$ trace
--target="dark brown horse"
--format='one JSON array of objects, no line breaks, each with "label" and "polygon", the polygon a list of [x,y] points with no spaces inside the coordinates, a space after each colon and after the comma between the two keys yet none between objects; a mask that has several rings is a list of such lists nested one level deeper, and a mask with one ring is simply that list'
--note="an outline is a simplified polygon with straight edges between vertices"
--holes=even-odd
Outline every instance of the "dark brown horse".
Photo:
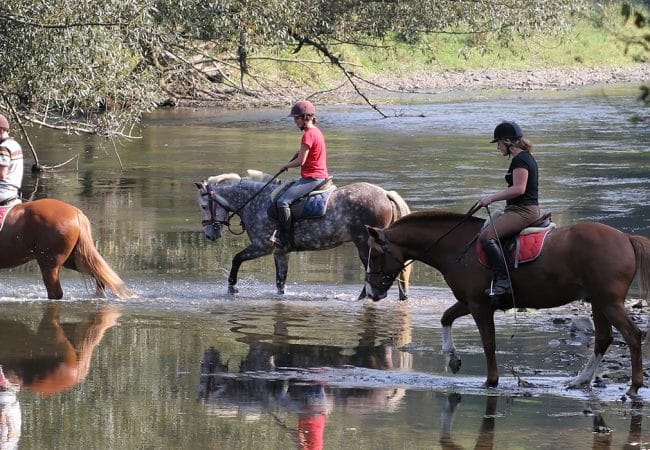
[{"label": "dark brown horse", "polygon": [[8,213],[3,227],[0,231],[0,268],[9,268],[21,265],[35,259],[40,268],[49,299],[60,299],[64,296],[59,278],[62,266],[92,277],[96,281],[97,295],[103,297],[105,287],[110,288],[120,299],[134,296],[120,278],[109,266],[95,248],[88,219],[78,208],[55,199],[42,199],[14,206]]},{"label": "dark brown horse", "polygon": [[[612,340],[612,325],[620,331],[630,350],[632,367],[632,379],[628,395],[636,395],[639,388],[643,386],[643,373],[641,349],[641,332],[625,311],[624,301],[634,277],[638,274],[641,287],[646,294],[650,291],[650,238],[629,235],[603,224],[592,222],[586,222],[557,229],[546,237],[544,249],[539,258],[510,271],[516,306],[536,309],[556,307],[580,299],[591,302],[595,332],[594,353],[577,377],[569,382],[569,387],[589,385],[598,365]],[[398,273],[403,269],[406,260],[415,260],[423,262],[441,271],[458,302],[443,314],[444,335],[443,350],[454,359],[455,355],[451,333],[451,324],[455,318],[468,314],[473,316],[481,337],[487,364],[487,387],[497,386],[499,377],[495,354],[494,308],[485,291],[491,281],[491,271],[480,263],[473,248],[467,251],[468,245],[481,229],[484,220],[455,213],[436,211],[424,211],[405,216],[385,229],[368,227],[370,252],[366,276],[366,293],[375,300],[383,298]],[[459,365],[457,360],[452,370],[456,371]]]}]

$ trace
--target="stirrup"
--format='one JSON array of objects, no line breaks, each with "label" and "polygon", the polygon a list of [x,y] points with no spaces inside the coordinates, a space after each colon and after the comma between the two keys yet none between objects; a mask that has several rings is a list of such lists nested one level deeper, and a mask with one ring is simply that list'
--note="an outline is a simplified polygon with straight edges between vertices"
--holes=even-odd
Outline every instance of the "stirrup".
[{"label": "stirrup", "polygon": [[277,236],[278,231],[276,228],[268,237],[267,235],[266,241],[271,245],[275,246],[278,241],[278,237]]},{"label": "stirrup", "polygon": [[272,234],[267,237],[267,242],[279,250],[286,250],[288,249],[290,245],[288,241],[283,241],[280,237],[280,233],[278,229],[274,230]]},{"label": "stirrup", "polygon": [[[497,285],[493,279],[489,288],[485,290],[485,294],[492,298],[497,298],[511,293],[511,286],[508,284],[506,287]],[[496,289],[498,291],[495,291],[495,287]]]}]

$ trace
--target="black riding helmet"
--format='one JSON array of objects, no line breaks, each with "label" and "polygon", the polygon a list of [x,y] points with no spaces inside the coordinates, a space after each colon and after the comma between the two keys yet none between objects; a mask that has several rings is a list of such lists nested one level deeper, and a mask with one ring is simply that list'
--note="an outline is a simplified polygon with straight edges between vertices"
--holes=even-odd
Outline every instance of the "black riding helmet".
[{"label": "black riding helmet", "polygon": [[523,137],[523,133],[520,127],[514,122],[504,121],[498,125],[494,130],[494,134],[493,139],[490,143],[494,143],[502,139],[509,139],[514,142],[517,141]]}]

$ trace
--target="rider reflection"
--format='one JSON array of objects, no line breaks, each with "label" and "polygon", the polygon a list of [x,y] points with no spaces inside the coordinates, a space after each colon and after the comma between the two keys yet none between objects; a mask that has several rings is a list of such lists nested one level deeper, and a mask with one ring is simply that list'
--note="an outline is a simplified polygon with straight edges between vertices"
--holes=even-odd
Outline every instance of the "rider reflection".
[{"label": "rider reflection", "polygon": [[365,309],[360,319],[362,325],[354,347],[297,343],[303,341],[295,332],[296,318],[280,304],[276,310],[272,335],[252,331],[244,324],[237,324],[230,330],[239,335],[237,341],[248,345],[248,351],[234,372],[229,369],[229,360],[213,347],[205,351],[201,365],[201,376],[198,388],[198,397],[212,413],[224,417],[243,416],[248,420],[265,414],[273,417],[279,426],[285,429],[294,437],[299,449],[323,449],[327,418],[336,404],[351,414],[366,413],[370,410],[385,412],[395,410],[403,400],[406,389],[391,386],[375,388],[335,388],[318,379],[320,372],[328,368],[363,367],[381,370],[405,368],[402,364],[412,364],[411,358],[403,357],[393,358],[394,353],[405,353],[396,349],[410,340],[410,318],[403,310],[398,313],[398,326],[391,322],[391,332],[387,334],[383,327],[378,327],[378,321],[386,319],[386,311],[379,312],[372,308]]},{"label": "rider reflection", "polygon": [[333,408],[333,402],[326,394],[325,386],[321,384],[292,384],[286,383],[284,388],[279,398],[279,404],[288,411],[295,413],[298,417],[298,430],[297,435],[298,447],[302,450],[321,450],[324,446],[324,434],[327,416]]}]

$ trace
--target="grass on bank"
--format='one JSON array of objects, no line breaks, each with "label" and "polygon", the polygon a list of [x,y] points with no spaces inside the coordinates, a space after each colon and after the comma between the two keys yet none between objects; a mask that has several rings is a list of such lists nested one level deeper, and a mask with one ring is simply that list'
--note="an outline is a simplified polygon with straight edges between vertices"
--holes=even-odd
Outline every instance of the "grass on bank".
[{"label": "grass on bank", "polygon": [[[593,16],[574,18],[567,29],[553,33],[541,32],[524,37],[513,33],[508,43],[502,43],[492,35],[429,34],[421,38],[419,42],[409,44],[401,41],[394,36],[382,42],[375,42],[367,46],[339,45],[332,49],[339,58],[349,64],[347,68],[364,77],[375,75],[388,75],[397,76],[421,72],[461,71],[485,69],[518,70],[541,68],[587,68],[625,66],[650,62],[650,54],[642,46],[633,46],[626,51],[623,36],[641,36],[647,30],[640,30],[630,23],[624,25],[621,15],[621,3],[615,2],[604,9],[604,14],[600,15],[595,10]],[[289,79],[298,84],[305,84],[320,88],[331,88],[342,81],[340,71],[328,64],[316,64],[308,62],[322,59],[313,50],[303,50],[297,55],[290,53],[275,55],[283,59],[297,59],[302,62],[256,63],[256,69],[270,78]],[[644,12],[649,17],[647,7]]]}]

